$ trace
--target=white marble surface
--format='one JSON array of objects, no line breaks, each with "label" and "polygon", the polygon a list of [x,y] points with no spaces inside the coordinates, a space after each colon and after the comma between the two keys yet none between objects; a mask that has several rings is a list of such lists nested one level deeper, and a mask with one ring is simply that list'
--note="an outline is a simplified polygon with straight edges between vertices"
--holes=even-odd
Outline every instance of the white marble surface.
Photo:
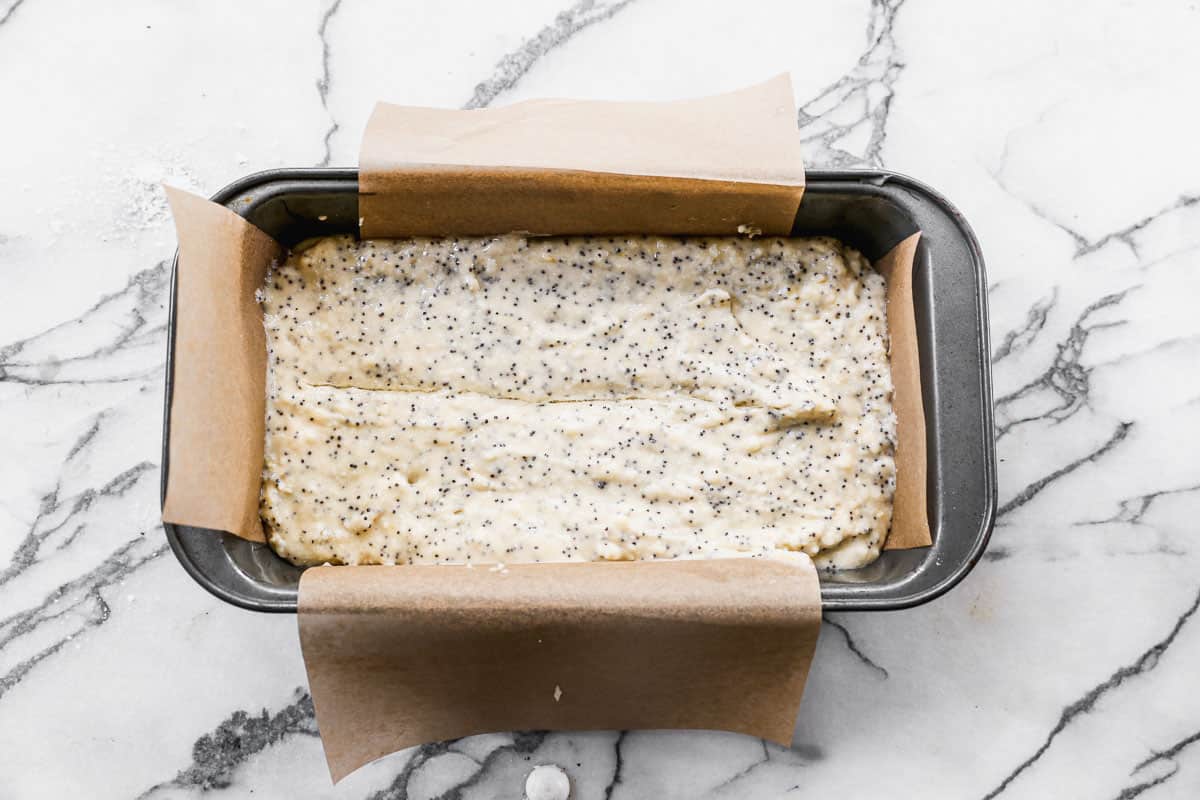
[{"label": "white marble surface", "polygon": [[[1194,81],[1200,72],[1200,13],[1194,0],[1149,3],[1023,0],[985,5],[938,0],[814,3],[534,0],[517,4],[351,0],[312,2],[0,0],[0,408],[0,797],[517,798],[533,764],[557,763],[570,773],[576,798],[971,797],[1167,798],[1200,796],[1200,468],[1192,454],[1200,434],[1200,163]],[[732,735],[693,733],[502,734],[397,753],[330,787],[305,690],[294,618],[243,613],[203,593],[169,555],[158,522],[158,473],[167,265],[175,244],[158,180],[209,193],[244,173],[272,167],[351,163],[372,100],[470,107],[546,95],[635,99],[697,96],[745,84],[790,69],[812,165],[881,165],[920,177],[950,196],[977,228],[990,269],[1002,514],[986,562],[944,599],[904,613],[832,616],[824,630],[791,750]]]}]

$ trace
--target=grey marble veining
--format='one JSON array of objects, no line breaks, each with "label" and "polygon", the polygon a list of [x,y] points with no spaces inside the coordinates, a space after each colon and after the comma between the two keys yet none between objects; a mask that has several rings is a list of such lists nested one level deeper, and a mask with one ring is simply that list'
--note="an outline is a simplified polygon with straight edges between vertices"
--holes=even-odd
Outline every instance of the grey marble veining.
[{"label": "grey marble veining", "polygon": [[[0,797],[206,797],[517,798],[532,766],[554,762],[570,774],[574,798],[975,797],[1190,798],[1200,793],[1200,547],[1200,472],[1189,452],[1200,437],[1200,359],[1200,164],[1193,141],[1200,10],[1185,1],[1133,6],[1103,1],[1086,15],[1064,0],[986,6],[937,0],[846,0],[817,9],[807,4],[538,0],[506,7],[458,0],[435,3],[340,0],[247,7],[227,1],[169,6],[142,0],[94,11],[55,0],[0,0],[0,105],[8,114],[0,165],[0,265],[6,285],[0,330],[0,654]],[[374,100],[471,108],[541,96],[665,99],[723,91],[791,70],[809,164],[827,167],[883,166],[920,177],[947,194],[974,224],[988,258],[1001,496],[997,530],[983,563],[950,595],[925,607],[886,615],[828,614],[792,748],[731,734],[692,732],[499,733],[418,747],[375,762],[331,788],[325,771],[291,618],[242,613],[202,593],[169,557],[158,521],[158,471],[168,263],[175,244],[159,180],[208,193],[240,175],[277,166],[350,164]]]}]

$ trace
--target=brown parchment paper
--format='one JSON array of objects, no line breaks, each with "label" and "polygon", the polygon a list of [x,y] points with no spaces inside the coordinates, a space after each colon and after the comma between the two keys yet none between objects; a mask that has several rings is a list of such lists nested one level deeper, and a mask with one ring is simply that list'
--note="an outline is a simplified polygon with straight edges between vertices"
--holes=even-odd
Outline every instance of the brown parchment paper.
[{"label": "brown parchment paper", "polygon": [[519,231],[562,234],[589,233],[734,234],[741,224],[779,235],[789,233],[805,186],[791,79],[785,74],[759,85],[728,94],[670,103],[629,103],[539,100],[502,107],[465,111],[378,105],[366,126],[360,154],[360,232],[364,238],[411,235],[484,234]]},{"label": "brown parchment paper", "polygon": [[512,565],[502,571],[458,566],[322,567],[305,570],[301,581],[300,638],[327,759],[335,782],[364,763],[407,746],[483,732],[519,729],[714,729],[738,731],[789,745],[818,630],[820,608],[817,576],[811,563],[783,563],[759,559]]},{"label": "brown parchment paper", "polygon": [[893,383],[893,406],[897,419],[897,438],[895,455],[896,489],[893,501],[893,518],[885,549],[904,549],[930,545],[932,541],[927,512],[927,463],[925,423],[920,375],[919,354],[912,289],[912,272],[920,236],[918,232],[903,240],[874,265],[887,281],[886,299],[890,365]]},{"label": "brown parchment paper", "polygon": [[[813,570],[757,559],[731,561],[524,565],[492,573],[481,567],[337,567],[306,570],[300,584],[300,630],[320,727],[334,778],[400,746],[481,731],[523,728],[713,728],[746,732],[787,742],[819,625],[819,587]],[[664,145],[686,151],[692,126],[713,123],[716,107],[736,116],[736,127],[752,133],[786,118],[790,140],[797,140],[790,88],[778,80],[750,89],[746,106],[733,96],[678,104],[619,104],[626,131],[608,128],[607,140],[629,152],[600,158],[585,122],[604,117],[614,104],[542,102],[551,118],[563,120],[550,157],[531,167],[523,156],[494,167],[458,163],[485,153],[541,151],[530,121],[547,115],[520,113],[508,134],[503,116],[480,128],[440,123],[479,113],[386,107],[386,125],[365,136],[360,180],[363,236],[524,231],[569,232],[732,233],[742,224],[781,234],[789,233],[804,183],[799,158],[777,168],[748,154],[757,146],[743,139],[726,140],[752,167],[746,181],[737,181],[738,157],[712,146],[710,170],[702,158],[671,154]],[[253,296],[280,247],[232,211],[177,190],[168,190],[180,240],[169,480],[163,520],[263,539],[257,504],[263,459],[266,353],[261,314]],[[878,263],[889,275],[889,324],[899,429],[897,506],[888,547],[929,544],[924,512],[924,441],[910,277],[916,237],[901,244]],[[458,155],[410,165],[406,148],[388,152],[387,137],[405,131],[410,110],[421,122],[420,146]],[[643,134],[655,140],[665,158],[641,169],[632,153]],[[554,646],[530,650],[536,631],[550,631]],[[652,174],[674,162],[688,177]],[[571,157],[571,142],[577,134],[588,146]],[[648,680],[656,689],[657,701],[637,688]],[[793,151],[779,146],[774,155],[792,159]]]},{"label": "brown parchment paper", "polygon": [[258,510],[264,448],[266,347],[262,314],[254,294],[263,284],[268,265],[283,249],[270,237],[228,209],[178,189],[165,187],[176,225],[179,247],[179,263],[176,281],[175,363],[171,413],[168,484],[162,514],[164,521],[226,531],[253,541],[265,541]]}]

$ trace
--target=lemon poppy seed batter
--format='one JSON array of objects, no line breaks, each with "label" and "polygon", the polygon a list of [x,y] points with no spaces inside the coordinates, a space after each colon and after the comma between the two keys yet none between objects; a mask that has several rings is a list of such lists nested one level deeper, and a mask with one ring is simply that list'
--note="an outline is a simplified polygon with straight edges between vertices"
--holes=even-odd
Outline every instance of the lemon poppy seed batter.
[{"label": "lemon poppy seed batter", "polygon": [[269,347],[266,459],[261,510],[273,549],[296,564],[458,563],[667,558],[805,552],[826,568],[854,568],[875,559],[889,529],[894,486],[892,389],[887,357],[884,280],[859,253],[832,239],[615,237],[375,240],[334,237],[305,242],[269,275],[262,297]]}]

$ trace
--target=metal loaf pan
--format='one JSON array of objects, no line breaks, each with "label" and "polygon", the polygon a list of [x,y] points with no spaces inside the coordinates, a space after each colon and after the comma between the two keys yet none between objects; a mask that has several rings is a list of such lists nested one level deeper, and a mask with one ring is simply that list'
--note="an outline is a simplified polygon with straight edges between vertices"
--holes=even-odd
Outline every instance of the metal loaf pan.
[{"label": "metal loaf pan", "polygon": [[[887,551],[874,563],[863,569],[822,576],[821,591],[824,608],[831,611],[900,609],[926,602],[948,591],[972,569],[982,555],[993,526],[996,503],[995,467],[985,273],[981,253],[973,232],[955,208],[929,188],[909,178],[885,171],[813,171],[807,175],[807,188],[792,232],[797,235],[830,234],[860,249],[868,258],[878,259],[903,238],[919,229],[923,234],[914,265],[914,292],[929,453],[928,492],[932,547]],[[212,197],[288,246],[311,236],[357,231],[358,218],[357,171],[340,168],[266,171],[238,180]],[[296,612],[300,570],[279,558],[265,545],[250,543],[227,534],[166,523],[164,527],[173,550],[186,571],[207,590],[233,604],[257,611]],[[163,441],[162,491],[165,497],[174,359],[177,259],[173,266]]]}]

